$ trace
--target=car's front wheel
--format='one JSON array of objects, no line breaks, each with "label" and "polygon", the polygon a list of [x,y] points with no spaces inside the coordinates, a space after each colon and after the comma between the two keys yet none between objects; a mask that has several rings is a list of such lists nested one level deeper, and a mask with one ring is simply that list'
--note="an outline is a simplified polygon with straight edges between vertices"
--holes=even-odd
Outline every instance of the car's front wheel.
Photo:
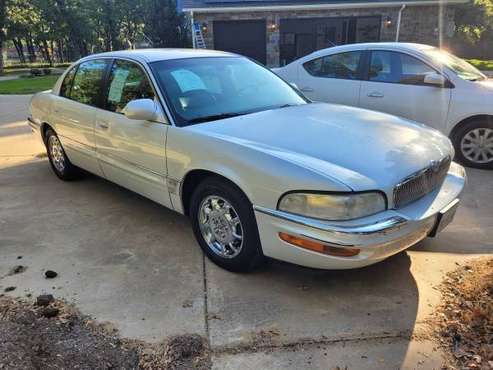
[{"label": "car's front wheel", "polygon": [[257,225],[251,204],[248,199],[238,188],[226,181],[215,177],[210,177],[201,182],[194,191],[191,199],[189,212],[195,236],[205,254],[217,265],[231,271],[248,271],[262,263],[263,259]]},{"label": "car's front wheel", "polygon": [[67,181],[73,180],[80,177],[82,173],[80,169],[72,164],[66,155],[61,143],[58,137],[52,128],[48,128],[45,135],[45,141],[47,150],[47,154],[52,168],[55,174],[61,179]]},{"label": "car's front wheel", "polygon": [[485,118],[475,120],[463,125],[457,129],[452,138],[454,145],[457,159],[466,166],[484,169],[493,169],[493,118],[485,117]]}]

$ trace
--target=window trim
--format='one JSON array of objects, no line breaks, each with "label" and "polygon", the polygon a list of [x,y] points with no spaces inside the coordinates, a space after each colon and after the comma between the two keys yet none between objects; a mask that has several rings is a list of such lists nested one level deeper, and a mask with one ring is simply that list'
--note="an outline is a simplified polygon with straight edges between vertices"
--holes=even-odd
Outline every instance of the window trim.
[{"label": "window trim", "polygon": [[[366,65],[364,69],[364,73],[365,81],[369,82],[393,84],[409,86],[427,87],[442,88],[455,88],[455,86],[447,75],[426,61],[421,58],[417,56],[402,50],[382,49],[367,49],[366,52],[367,56],[365,59]],[[446,82],[443,86],[439,86],[435,85],[422,83],[414,84],[408,84],[400,82],[379,81],[371,80],[369,78],[369,74],[371,63],[371,57],[373,52],[389,52],[399,54],[403,54],[407,56],[415,59],[421,62],[437,73],[445,78]]]},{"label": "window trim", "polygon": [[[365,60],[364,58],[365,54],[365,50],[361,49],[351,50],[334,53],[323,55],[309,60],[301,64],[301,65],[305,72],[312,77],[317,78],[334,79],[350,81],[363,81],[365,76],[364,72],[365,72],[364,64]],[[359,51],[360,56],[357,69],[356,70],[356,79],[351,79],[339,77],[316,76],[309,72],[306,66],[306,64],[310,63],[316,60],[337,55],[350,53],[354,53]]]}]

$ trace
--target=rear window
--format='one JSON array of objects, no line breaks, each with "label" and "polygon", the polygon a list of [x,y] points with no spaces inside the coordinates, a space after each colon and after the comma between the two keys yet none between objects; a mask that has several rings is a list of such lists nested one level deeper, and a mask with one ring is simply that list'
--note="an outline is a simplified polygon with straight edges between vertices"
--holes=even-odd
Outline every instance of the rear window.
[{"label": "rear window", "polygon": [[330,55],[312,60],[303,64],[303,66],[307,72],[313,76],[318,77],[346,79],[354,80],[359,78],[359,66],[361,55],[361,51],[355,51],[353,52],[349,52]]},{"label": "rear window", "polygon": [[98,106],[98,100],[100,95],[102,82],[103,78],[108,62],[107,60],[89,60],[91,61],[84,62],[80,64],[73,80],[73,84],[68,97],[71,99],[81,103],[94,106]]}]

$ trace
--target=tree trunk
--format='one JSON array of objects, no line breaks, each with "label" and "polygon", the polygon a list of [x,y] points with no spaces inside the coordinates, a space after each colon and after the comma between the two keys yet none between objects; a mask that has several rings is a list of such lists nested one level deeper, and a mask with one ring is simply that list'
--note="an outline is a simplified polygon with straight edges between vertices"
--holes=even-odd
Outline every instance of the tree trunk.
[{"label": "tree trunk", "polygon": [[46,59],[50,66],[53,67],[53,62],[52,58],[50,54],[50,50],[48,44],[49,43],[45,40],[43,40],[42,43],[42,48],[44,49],[45,53]]},{"label": "tree trunk", "polygon": [[24,51],[23,46],[21,39],[15,39],[15,38],[11,41],[13,41],[15,47],[19,58],[19,62],[22,64],[24,64],[26,63]]},{"label": "tree trunk", "polygon": [[3,74],[4,70],[3,50],[3,41],[0,34],[0,75]]},{"label": "tree trunk", "polygon": [[29,55],[29,62],[32,63],[36,62],[36,57],[35,48],[33,42],[31,38],[27,38],[26,41],[26,43]]}]

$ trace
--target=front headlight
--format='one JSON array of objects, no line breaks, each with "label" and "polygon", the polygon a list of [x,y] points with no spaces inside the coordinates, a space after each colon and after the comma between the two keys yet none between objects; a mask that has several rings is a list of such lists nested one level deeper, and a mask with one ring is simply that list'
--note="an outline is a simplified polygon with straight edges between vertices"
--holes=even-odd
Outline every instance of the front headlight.
[{"label": "front headlight", "polygon": [[376,192],[370,192],[366,193],[328,194],[294,193],[289,193],[283,196],[279,202],[278,209],[282,211],[309,217],[326,220],[346,220],[358,218],[374,214],[382,211],[386,209],[386,200],[383,194]]}]

